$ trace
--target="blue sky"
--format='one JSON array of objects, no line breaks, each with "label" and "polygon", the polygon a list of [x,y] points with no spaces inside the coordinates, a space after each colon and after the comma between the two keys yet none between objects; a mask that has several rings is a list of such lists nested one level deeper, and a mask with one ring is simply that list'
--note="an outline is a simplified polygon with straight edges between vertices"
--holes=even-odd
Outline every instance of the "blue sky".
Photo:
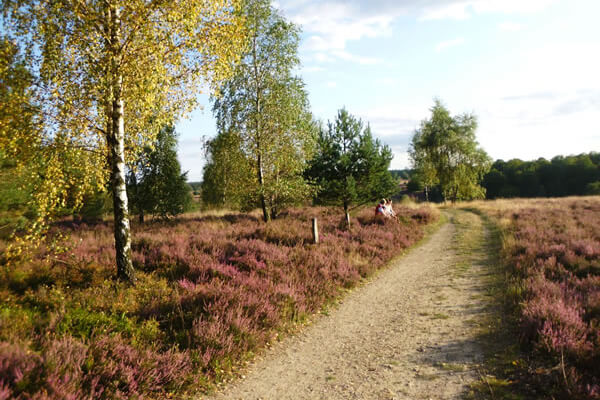
[{"label": "blue sky", "polygon": [[[353,114],[370,123],[374,134],[391,147],[394,153],[392,168],[405,168],[409,166],[407,151],[409,141],[421,120],[428,117],[434,98],[440,98],[453,114],[473,111],[479,118],[478,141],[493,159],[520,158],[526,160],[600,150],[600,23],[600,0],[280,0],[273,3],[287,18],[300,25],[303,31],[300,52],[302,65],[298,73],[305,81],[313,113],[324,121],[334,119],[338,109],[344,106]],[[204,107],[176,126],[180,134],[179,157],[190,181],[201,181],[203,168],[202,138],[214,136],[216,132],[207,96],[199,98]]]}]

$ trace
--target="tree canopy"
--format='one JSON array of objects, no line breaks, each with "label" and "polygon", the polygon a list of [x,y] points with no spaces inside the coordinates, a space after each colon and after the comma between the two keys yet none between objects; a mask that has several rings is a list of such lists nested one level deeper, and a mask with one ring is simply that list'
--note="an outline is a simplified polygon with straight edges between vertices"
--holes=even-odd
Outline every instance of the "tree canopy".
[{"label": "tree canopy", "polygon": [[[234,74],[221,88],[221,97],[215,99],[213,109],[220,134],[239,139],[239,147],[251,164],[254,185],[247,197],[256,199],[263,211],[263,217],[266,222],[276,215],[280,208],[311,196],[311,187],[303,179],[302,174],[307,161],[311,157],[315,129],[303,81],[292,73],[299,64],[298,52],[299,28],[286,20],[272,7],[270,0],[250,0],[245,2],[244,10],[249,36],[249,46]],[[216,164],[222,159],[212,154],[210,173],[218,173],[223,170]],[[249,188],[253,185],[242,185]]]},{"label": "tree canopy", "polygon": [[187,172],[182,173],[180,164],[177,158],[177,135],[172,125],[167,125],[160,130],[153,146],[147,146],[135,164],[131,166],[127,177],[128,189],[128,196],[131,200],[130,205],[131,210],[140,216],[140,222],[144,221],[144,215],[149,214],[156,215],[162,218],[166,218],[183,213],[191,205],[191,189],[187,184]]},{"label": "tree canopy", "polygon": [[121,278],[133,280],[125,179],[125,163],[135,159],[144,146],[153,142],[159,128],[168,122],[175,121],[195,106],[198,91],[203,82],[214,91],[230,73],[246,43],[243,19],[239,12],[240,0],[176,0],[167,2],[138,0],[102,0],[82,1],[16,0],[1,3],[2,23],[9,38],[26,51],[22,60],[32,76],[32,97],[39,110],[43,124],[35,135],[25,130],[16,130],[10,141],[4,140],[8,135],[2,126],[2,148],[14,146],[22,148],[33,136],[39,150],[39,166],[42,178],[35,195],[38,215],[32,231],[42,234],[48,218],[70,197],[75,199],[75,206],[81,205],[85,193],[104,186],[110,180],[113,196],[117,271]]},{"label": "tree canopy", "polygon": [[423,185],[429,187],[439,184],[444,200],[467,200],[485,197],[485,190],[480,184],[484,175],[489,169],[491,161],[485,151],[478,146],[475,135],[477,120],[475,116],[467,113],[452,117],[440,100],[436,100],[431,110],[432,114],[430,119],[423,120],[412,138],[409,153],[416,175]]},{"label": "tree canopy", "polygon": [[207,161],[204,167],[201,189],[203,204],[208,206],[225,207],[236,209],[252,208],[256,206],[256,199],[252,196],[257,185],[256,174],[253,173],[253,164],[242,148],[242,139],[239,134],[229,131],[222,131],[214,138],[205,142],[205,156]]},{"label": "tree canopy", "polygon": [[307,178],[314,181],[320,187],[316,199],[317,203],[338,205],[342,206],[346,214],[352,204],[373,201],[379,198],[389,196],[397,187],[396,182],[388,169],[393,156],[390,148],[374,138],[368,125],[364,127],[363,122],[350,114],[346,109],[340,109],[334,122],[328,122],[327,129],[321,129],[318,136],[316,151],[315,155],[305,173]]}]

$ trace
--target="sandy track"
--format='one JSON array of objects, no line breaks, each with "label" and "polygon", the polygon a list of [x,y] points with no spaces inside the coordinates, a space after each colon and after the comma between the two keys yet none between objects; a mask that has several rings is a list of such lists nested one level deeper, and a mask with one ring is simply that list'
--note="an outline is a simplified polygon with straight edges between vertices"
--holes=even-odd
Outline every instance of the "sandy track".
[{"label": "sandy track", "polygon": [[424,243],[393,263],[390,267],[380,273],[370,282],[348,294],[340,305],[327,316],[319,319],[296,336],[276,344],[251,365],[243,378],[231,384],[211,398],[218,399],[270,400],[289,399],[447,399],[458,398],[467,389],[467,384],[477,378],[476,368],[482,357],[482,352],[475,338],[473,324],[484,310],[477,300],[483,289],[480,277],[484,267],[476,261],[465,268],[464,258],[456,255],[454,239],[457,227],[451,222],[444,225]]}]

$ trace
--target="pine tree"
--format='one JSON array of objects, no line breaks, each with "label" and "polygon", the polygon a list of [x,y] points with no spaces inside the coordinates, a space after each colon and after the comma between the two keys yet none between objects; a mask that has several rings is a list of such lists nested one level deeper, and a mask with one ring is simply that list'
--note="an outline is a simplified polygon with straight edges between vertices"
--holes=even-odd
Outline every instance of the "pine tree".
[{"label": "pine tree", "polygon": [[158,133],[155,146],[145,148],[136,165],[131,167],[128,176],[128,194],[131,199],[131,207],[133,212],[137,212],[140,218],[140,222],[144,222],[144,216],[149,214],[156,215],[162,218],[167,218],[178,215],[186,211],[191,206],[191,192],[187,180],[187,172],[182,174],[180,164],[177,158],[177,135],[172,125],[167,125]]},{"label": "pine tree", "polygon": [[349,221],[349,207],[356,203],[364,203],[391,195],[397,184],[388,169],[393,156],[389,147],[381,143],[378,139],[374,139],[369,126],[364,127],[362,121],[349,114],[346,109],[340,109],[334,123],[329,122],[326,130],[322,129],[319,135],[316,154],[305,173],[306,177],[316,182],[320,189],[316,198],[317,203],[341,205]]}]

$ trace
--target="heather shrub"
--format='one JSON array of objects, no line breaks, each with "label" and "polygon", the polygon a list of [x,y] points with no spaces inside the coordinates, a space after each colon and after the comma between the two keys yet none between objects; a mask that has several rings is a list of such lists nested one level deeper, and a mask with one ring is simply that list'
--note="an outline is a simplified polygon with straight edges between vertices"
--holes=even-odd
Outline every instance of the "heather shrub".
[{"label": "heather shrub", "polygon": [[[16,268],[2,270],[0,284],[0,398],[73,399],[166,398],[205,388],[207,383],[231,372],[234,365],[262,347],[276,335],[291,328],[340,294],[342,290],[353,286],[423,236],[423,226],[436,218],[431,210],[399,207],[400,222],[375,218],[371,210],[364,210],[354,217],[351,230],[340,228],[341,211],[327,208],[289,209],[267,226],[252,214],[182,217],[169,221],[154,221],[143,225],[133,224],[132,254],[138,281],[132,286],[114,280],[114,256],[112,227],[108,221],[89,225],[82,222],[64,222],[53,228],[69,236],[70,250],[61,254],[52,254],[43,249],[28,262]],[[311,220],[318,217],[321,240],[319,245],[312,244]],[[580,251],[589,251],[582,242]]]},{"label": "heather shrub", "polygon": [[497,206],[483,205],[484,210],[498,221],[503,230],[504,240],[504,254],[512,272],[511,294],[519,303],[522,342],[537,352],[539,363],[549,363],[557,382],[561,382],[565,396],[581,398],[600,399],[600,378],[598,371],[600,358],[600,198],[582,198],[578,199],[551,200],[536,200],[511,204],[499,201]]},{"label": "heather shrub", "polygon": [[4,398],[18,397],[22,393],[36,389],[40,386],[39,377],[42,371],[41,365],[43,360],[38,355],[30,352],[25,345],[14,343],[0,342],[0,385]]},{"label": "heather shrub", "polygon": [[121,399],[144,398],[151,394],[164,394],[178,391],[182,387],[194,381],[192,363],[188,353],[172,350],[162,352],[152,347],[139,349],[131,345],[119,335],[113,336],[99,336],[87,344],[67,335],[61,338],[43,341],[40,355],[23,345],[0,343],[0,393],[8,398],[25,399]]}]

